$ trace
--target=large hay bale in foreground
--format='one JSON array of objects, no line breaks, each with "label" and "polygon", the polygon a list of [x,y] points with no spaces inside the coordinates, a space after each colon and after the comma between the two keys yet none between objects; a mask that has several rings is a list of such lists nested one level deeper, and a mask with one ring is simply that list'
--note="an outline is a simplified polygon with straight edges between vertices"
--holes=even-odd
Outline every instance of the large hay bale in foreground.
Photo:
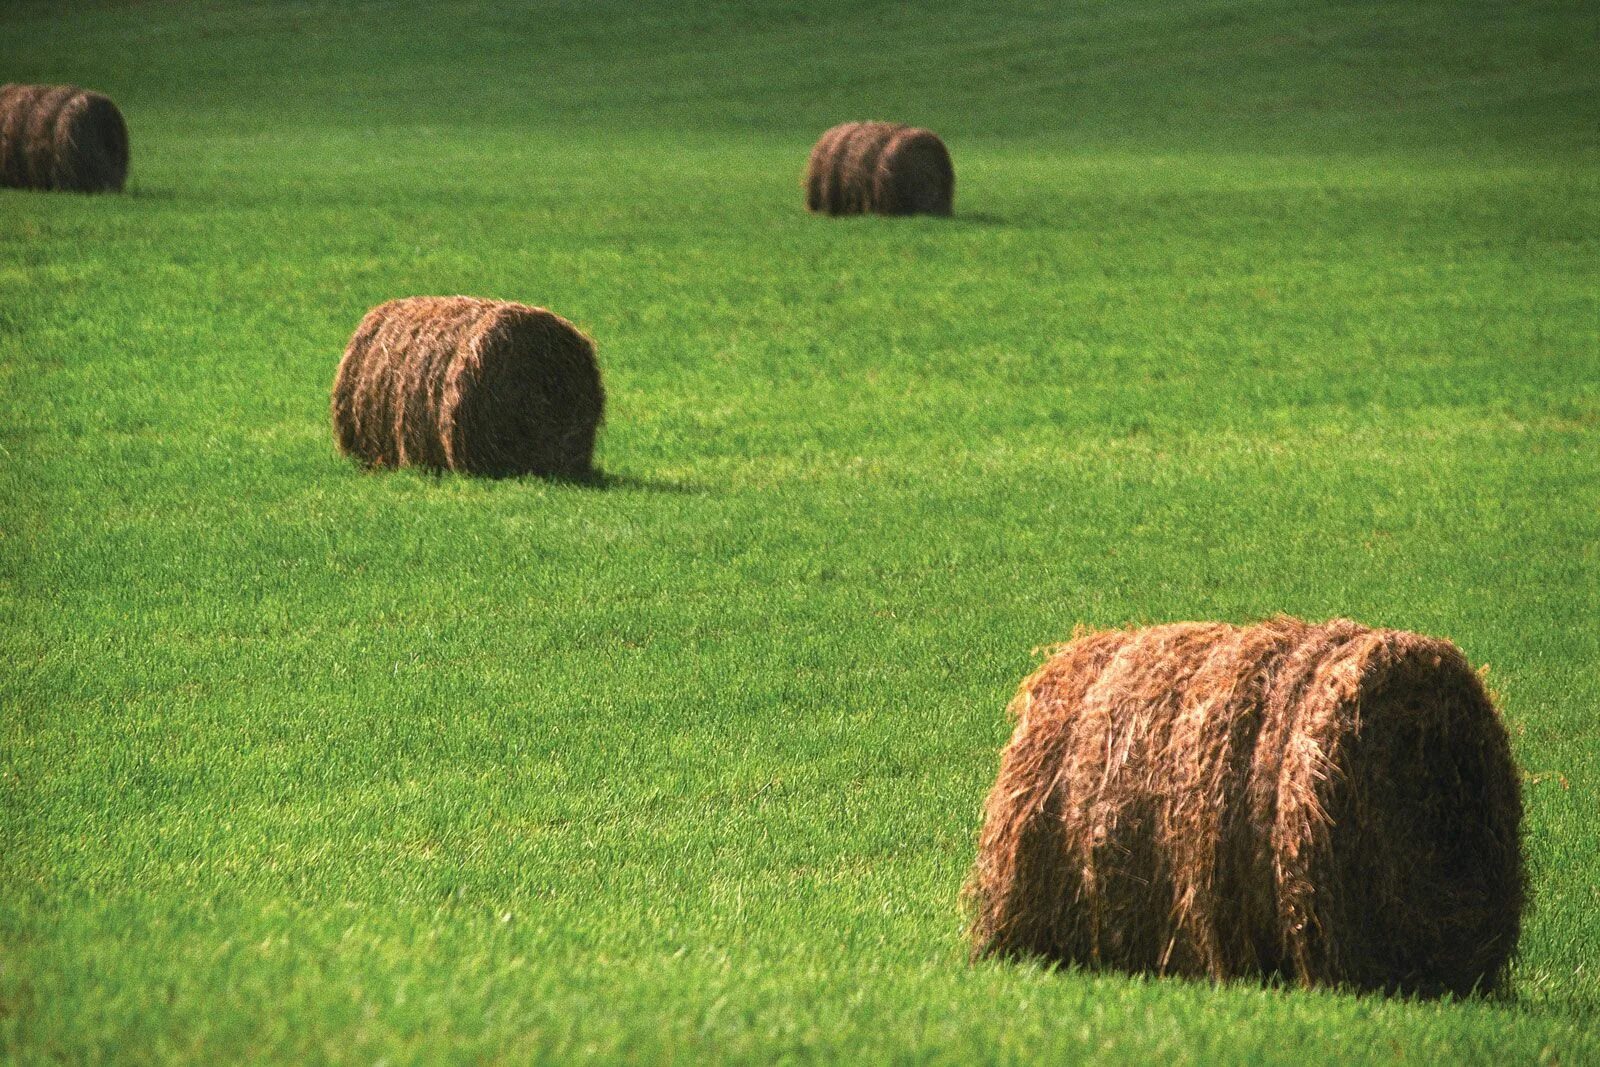
[{"label": "large hay bale in foreground", "polygon": [[811,151],[806,176],[806,201],[809,211],[834,215],[873,213],[888,215],[930,214],[950,216],[953,209],[954,173],[949,154],[941,140],[929,130],[882,122],[856,122],[836,126],[825,132]]},{"label": "large hay bale in foreground", "polygon": [[129,165],[129,137],[123,117],[113,102],[103,95],[73,86],[7,84],[0,87],[0,187],[88,192],[119,191],[124,187]]},{"label": "large hay bale in foreground", "polygon": [[577,478],[590,473],[594,440],[603,415],[604,395],[593,343],[568,321],[544,309],[513,303],[458,296],[399,298],[376,307],[362,320],[339,365],[330,407],[339,450],[378,468],[409,466],[495,476],[526,474]]},{"label": "large hay bale in foreground", "polygon": [[1477,675],[1449,641],[1338,620],[1318,625],[1282,618],[1256,626],[1190,623],[1082,635],[1065,645],[1023,684],[1010,709],[1018,721],[988,803],[969,895],[975,906],[974,955],[1028,955],[1095,968],[1227,978],[1250,976],[1423,995],[1493,990],[1504,981],[1519,935],[1525,888],[1520,838],[1521,796],[1506,729]]}]

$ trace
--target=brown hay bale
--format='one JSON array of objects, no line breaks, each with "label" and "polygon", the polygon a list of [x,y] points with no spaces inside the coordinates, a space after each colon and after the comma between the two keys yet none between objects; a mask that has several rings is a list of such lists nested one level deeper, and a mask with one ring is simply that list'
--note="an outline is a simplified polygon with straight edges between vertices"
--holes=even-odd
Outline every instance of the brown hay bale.
[{"label": "brown hay bale", "polygon": [[829,212],[829,207],[835,200],[835,185],[837,178],[838,145],[853,132],[858,124],[848,123],[833,127],[826,131],[814,146],[808,160],[806,179],[807,205],[808,210],[815,213]]},{"label": "brown hay bale", "polygon": [[872,213],[877,207],[876,173],[878,165],[886,147],[901,126],[881,122],[864,122],[851,125],[847,134],[839,143],[834,154],[834,168],[836,175],[833,186],[837,208],[834,214],[855,214]]},{"label": "brown hay bale", "polygon": [[1063,646],[1022,685],[1010,709],[1018,721],[990,796],[968,895],[974,906],[973,955],[1029,955],[1087,967],[1225,979],[1252,976],[1420,995],[1490,991],[1504,983],[1519,934],[1525,896],[1520,785],[1503,723],[1477,676],[1449,641],[1338,620],[1316,625],[1282,617],[1256,626],[1187,623],[1083,635]]},{"label": "brown hay bale", "polygon": [[0,187],[91,192],[123,190],[129,166],[129,140],[126,125],[116,105],[105,96],[70,85],[57,86],[8,84],[0,88]]},{"label": "brown hay bale", "polygon": [[410,466],[496,476],[526,474],[578,478],[590,474],[594,439],[603,415],[604,395],[593,343],[566,320],[542,308],[459,296],[405,298],[384,303],[365,315],[339,363],[330,408],[338,449],[372,467]]},{"label": "brown hay bale", "polygon": [[924,214],[951,215],[955,177],[948,152],[938,137],[928,130],[883,122],[857,122],[838,125],[826,131],[813,148],[808,161],[805,183],[807,210],[832,215],[871,213],[894,215]]}]

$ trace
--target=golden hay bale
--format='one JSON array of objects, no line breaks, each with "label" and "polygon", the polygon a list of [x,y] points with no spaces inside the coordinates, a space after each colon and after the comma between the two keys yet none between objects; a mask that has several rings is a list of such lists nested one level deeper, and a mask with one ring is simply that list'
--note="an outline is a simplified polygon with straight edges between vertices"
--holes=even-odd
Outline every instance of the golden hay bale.
[{"label": "golden hay bale", "polygon": [[991,792],[968,896],[974,906],[973,955],[1028,955],[1090,967],[1226,979],[1247,976],[1424,995],[1492,990],[1504,982],[1518,939],[1525,895],[1520,785],[1504,725],[1475,672],[1449,641],[1337,620],[1318,625],[1283,617],[1255,626],[1191,623],[1079,635],[1023,683],[1010,709],[1018,721]]},{"label": "golden hay bale", "polygon": [[576,478],[589,474],[595,437],[603,415],[604,395],[593,342],[566,320],[542,308],[460,296],[407,298],[386,302],[366,314],[345,351],[334,382],[330,409],[339,450],[377,468],[409,466],[495,476],[530,474]]},{"label": "golden hay bale", "polygon": [[807,210],[832,215],[875,213],[889,215],[928,214],[951,215],[955,177],[949,155],[942,141],[929,130],[882,122],[859,122],[838,125],[825,132],[810,153],[805,181]]},{"label": "golden hay bale", "polygon": [[108,97],[72,86],[6,84],[0,87],[0,186],[20,188],[90,192],[123,189],[129,166],[129,137],[121,112]]}]

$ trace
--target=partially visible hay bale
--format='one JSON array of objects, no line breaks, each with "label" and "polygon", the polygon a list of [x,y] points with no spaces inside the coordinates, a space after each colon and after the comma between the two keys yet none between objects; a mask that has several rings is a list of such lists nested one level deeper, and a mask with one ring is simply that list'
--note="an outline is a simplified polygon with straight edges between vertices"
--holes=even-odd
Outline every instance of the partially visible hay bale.
[{"label": "partially visible hay bale", "polygon": [[1335,620],[1319,626],[1283,617],[1254,627],[1189,623],[1080,635],[1024,682],[1010,709],[1018,721],[988,803],[969,895],[975,906],[974,955],[1032,955],[1088,967],[1212,977],[1275,976],[1299,982],[1428,995],[1492,990],[1504,982],[1519,935],[1526,885],[1520,839],[1521,794],[1505,727],[1476,674],[1449,641]]},{"label": "partially visible hay bale", "polygon": [[91,192],[123,189],[129,166],[129,137],[121,112],[108,97],[72,86],[6,84],[0,87],[0,187]]},{"label": "partially visible hay bale", "polygon": [[858,122],[839,125],[827,130],[815,145],[809,158],[805,182],[807,210],[832,215],[875,213],[889,215],[927,214],[951,215],[955,177],[948,152],[940,139],[929,130],[882,122]]},{"label": "partially visible hay bale", "polygon": [[350,342],[336,374],[330,407],[339,450],[379,468],[409,466],[495,476],[526,474],[580,478],[590,472],[595,436],[603,415],[604,395],[593,343],[566,320],[540,307],[457,296],[391,300],[367,313]]}]

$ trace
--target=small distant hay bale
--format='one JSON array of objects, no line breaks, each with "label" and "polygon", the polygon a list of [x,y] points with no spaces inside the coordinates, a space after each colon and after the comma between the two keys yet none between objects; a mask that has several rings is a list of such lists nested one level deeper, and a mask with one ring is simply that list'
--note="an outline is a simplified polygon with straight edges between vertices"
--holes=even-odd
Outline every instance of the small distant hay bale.
[{"label": "small distant hay bale", "polygon": [[954,186],[953,166],[944,143],[929,130],[882,122],[854,122],[836,126],[825,132],[811,151],[805,182],[807,209],[815,213],[838,215],[873,213],[888,215],[929,214],[947,216],[952,213]]},{"label": "small distant hay bale", "polygon": [[16,188],[86,192],[122,191],[129,166],[129,138],[124,119],[115,104],[106,96],[74,86],[8,84],[0,87],[0,185]]},{"label": "small distant hay bale", "polygon": [[370,467],[417,467],[491,476],[536,475],[579,479],[590,474],[595,437],[603,416],[604,394],[593,342],[569,322],[547,310],[514,303],[457,296],[407,298],[390,301],[371,310],[359,325],[339,365],[332,392],[331,410],[337,447]]},{"label": "small distant hay bale", "polygon": [[1503,721],[1461,652],[1449,641],[1340,620],[1317,625],[1281,617],[1256,626],[1190,623],[1078,635],[1024,682],[1010,708],[1018,721],[987,804],[976,866],[968,886],[974,956],[1031,956],[1090,968],[1227,979],[1247,976],[1424,996],[1492,991],[1503,984],[1518,940],[1525,899],[1520,783]]}]

